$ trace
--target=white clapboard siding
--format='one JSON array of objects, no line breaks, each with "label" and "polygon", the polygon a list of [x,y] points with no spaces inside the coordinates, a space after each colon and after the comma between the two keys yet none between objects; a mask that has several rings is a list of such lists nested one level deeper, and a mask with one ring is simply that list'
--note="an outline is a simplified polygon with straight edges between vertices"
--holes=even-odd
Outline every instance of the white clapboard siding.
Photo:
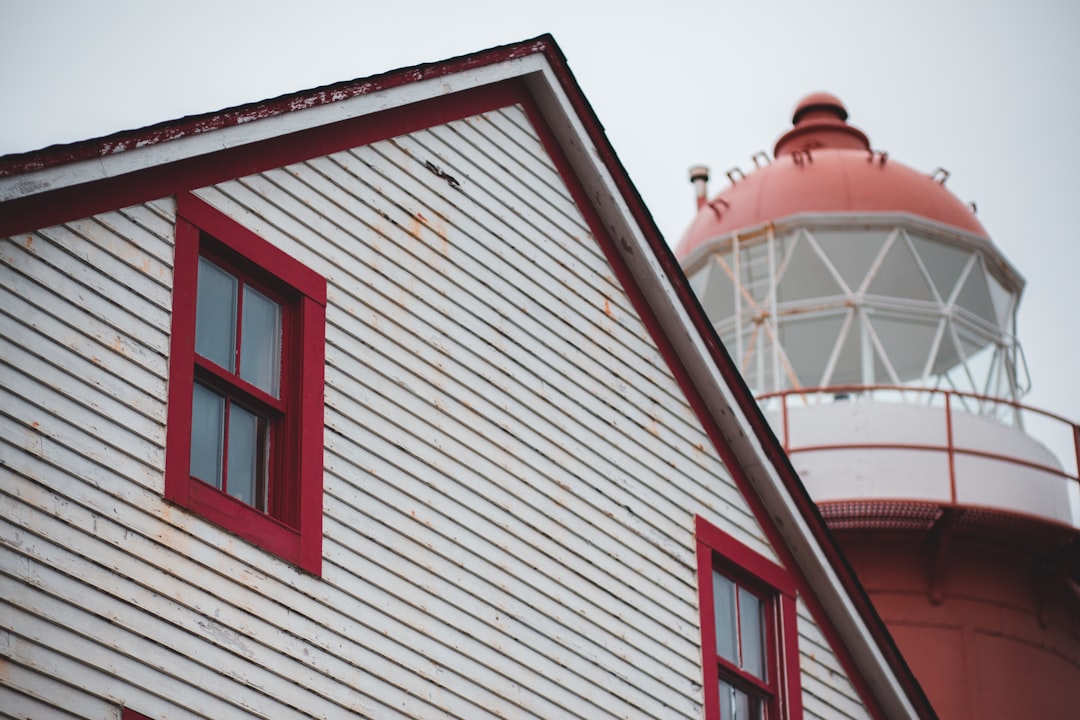
[{"label": "white clapboard siding", "polygon": [[863,704],[849,679],[801,598],[797,604],[800,659],[802,673],[804,713],[806,717],[830,720],[835,717],[868,719],[872,716]]},{"label": "white clapboard siding", "polygon": [[[162,499],[175,202],[167,198],[0,242],[0,543],[0,637],[10,670],[0,688],[0,716],[114,718],[123,703],[151,717],[696,718],[703,714],[693,515],[698,512],[757,551],[777,557],[706,436],[523,111],[513,107],[202,189],[199,196],[328,279],[323,578],[310,577]],[[866,717],[863,709],[809,614],[799,608],[804,699],[809,717]]]}]

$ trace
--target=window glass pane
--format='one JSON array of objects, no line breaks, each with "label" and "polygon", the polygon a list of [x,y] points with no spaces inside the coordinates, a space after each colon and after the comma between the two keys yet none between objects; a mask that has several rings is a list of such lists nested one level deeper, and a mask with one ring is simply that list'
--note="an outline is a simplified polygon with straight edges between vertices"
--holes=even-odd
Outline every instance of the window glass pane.
[{"label": "window glass pane", "polygon": [[720,720],[762,720],[763,705],[759,699],[751,696],[722,679],[719,680],[720,701]]},{"label": "window glass pane", "polygon": [[720,711],[720,716],[721,720],[732,720],[735,716],[735,697],[734,699],[735,690],[730,684],[721,679],[719,683]]},{"label": "window glass pane", "polygon": [[754,595],[740,587],[739,591],[739,617],[742,659],[741,667],[751,674],[763,680],[768,680],[765,676],[763,610],[761,601]]},{"label": "window glass pane", "polygon": [[265,443],[266,423],[262,418],[233,403],[230,407],[229,422],[227,492],[240,500],[261,510],[265,510],[264,474],[265,470]]},{"label": "window glass pane", "polygon": [[221,487],[224,416],[225,401],[223,397],[200,385],[195,383],[193,391],[190,463],[190,475],[219,488]]},{"label": "window glass pane", "polygon": [[714,570],[713,579],[714,613],[716,629],[716,636],[717,654],[730,662],[738,664],[737,641],[737,620],[735,600],[735,583]]},{"label": "window glass pane", "polygon": [[198,354],[231,371],[235,371],[235,325],[238,282],[236,278],[200,256],[198,272],[195,350]]},{"label": "window glass pane", "polygon": [[243,300],[242,335],[241,345],[240,376],[265,391],[277,397],[279,393],[281,326],[281,311],[279,305],[249,286],[245,286]]}]

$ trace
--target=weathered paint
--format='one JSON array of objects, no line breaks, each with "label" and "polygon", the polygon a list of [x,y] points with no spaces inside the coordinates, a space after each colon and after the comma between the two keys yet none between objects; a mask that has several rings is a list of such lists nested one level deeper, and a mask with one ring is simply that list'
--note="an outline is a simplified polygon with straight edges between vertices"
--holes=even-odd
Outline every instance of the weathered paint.
[{"label": "weathered paint", "polygon": [[[692,530],[696,511],[769,558],[776,556],[596,243],[524,112],[513,107],[202,189],[199,196],[328,278],[324,579],[308,576],[161,500],[173,202],[165,199],[3,241],[1,322],[5,336],[2,408],[4,611],[10,684],[0,690],[0,708],[63,707],[87,717],[114,717],[120,703],[151,716],[370,717],[700,717],[701,692]],[[798,619],[805,708],[810,717],[868,716],[806,609]]]}]

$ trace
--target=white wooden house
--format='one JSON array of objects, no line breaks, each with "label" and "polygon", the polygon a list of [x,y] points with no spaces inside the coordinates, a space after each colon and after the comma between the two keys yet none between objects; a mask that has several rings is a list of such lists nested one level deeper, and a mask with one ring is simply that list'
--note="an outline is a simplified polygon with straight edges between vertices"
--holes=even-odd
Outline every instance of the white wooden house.
[{"label": "white wooden house", "polygon": [[7,718],[727,718],[755,707],[768,718],[928,718],[933,713],[845,563],[709,324],[550,36],[532,41],[104,138],[0,159],[0,716]]}]

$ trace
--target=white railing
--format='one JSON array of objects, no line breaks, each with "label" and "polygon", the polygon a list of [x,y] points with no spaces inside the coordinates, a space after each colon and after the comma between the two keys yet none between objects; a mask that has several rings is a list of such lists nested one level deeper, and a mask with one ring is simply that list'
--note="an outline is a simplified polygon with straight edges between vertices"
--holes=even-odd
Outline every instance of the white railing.
[{"label": "white railing", "polygon": [[[1058,478],[1066,484],[1064,489],[1072,509],[1065,512],[1074,527],[1080,527],[1080,425],[1061,416],[1010,400],[948,390],[887,385],[849,385],[818,388],[803,388],[759,395],[758,400],[764,410],[774,417],[775,431],[790,456],[827,451],[906,450],[943,455],[948,461],[948,503],[962,506],[971,500],[971,478],[965,477],[959,495],[957,464],[999,463],[1016,468],[1016,477],[1034,476]],[[899,433],[895,440],[886,432],[862,439],[839,431],[834,441],[828,429],[802,434],[814,436],[809,443],[792,434],[791,414],[793,409],[842,403],[856,403],[920,405],[941,409],[943,421],[923,425],[915,435]],[[1005,444],[995,444],[986,433],[972,432],[972,417],[997,420],[996,427],[1011,426],[1035,442],[1050,446],[1044,453],[1021,452]],[[1062,464],[1051,463],[1055,454]]]}]

